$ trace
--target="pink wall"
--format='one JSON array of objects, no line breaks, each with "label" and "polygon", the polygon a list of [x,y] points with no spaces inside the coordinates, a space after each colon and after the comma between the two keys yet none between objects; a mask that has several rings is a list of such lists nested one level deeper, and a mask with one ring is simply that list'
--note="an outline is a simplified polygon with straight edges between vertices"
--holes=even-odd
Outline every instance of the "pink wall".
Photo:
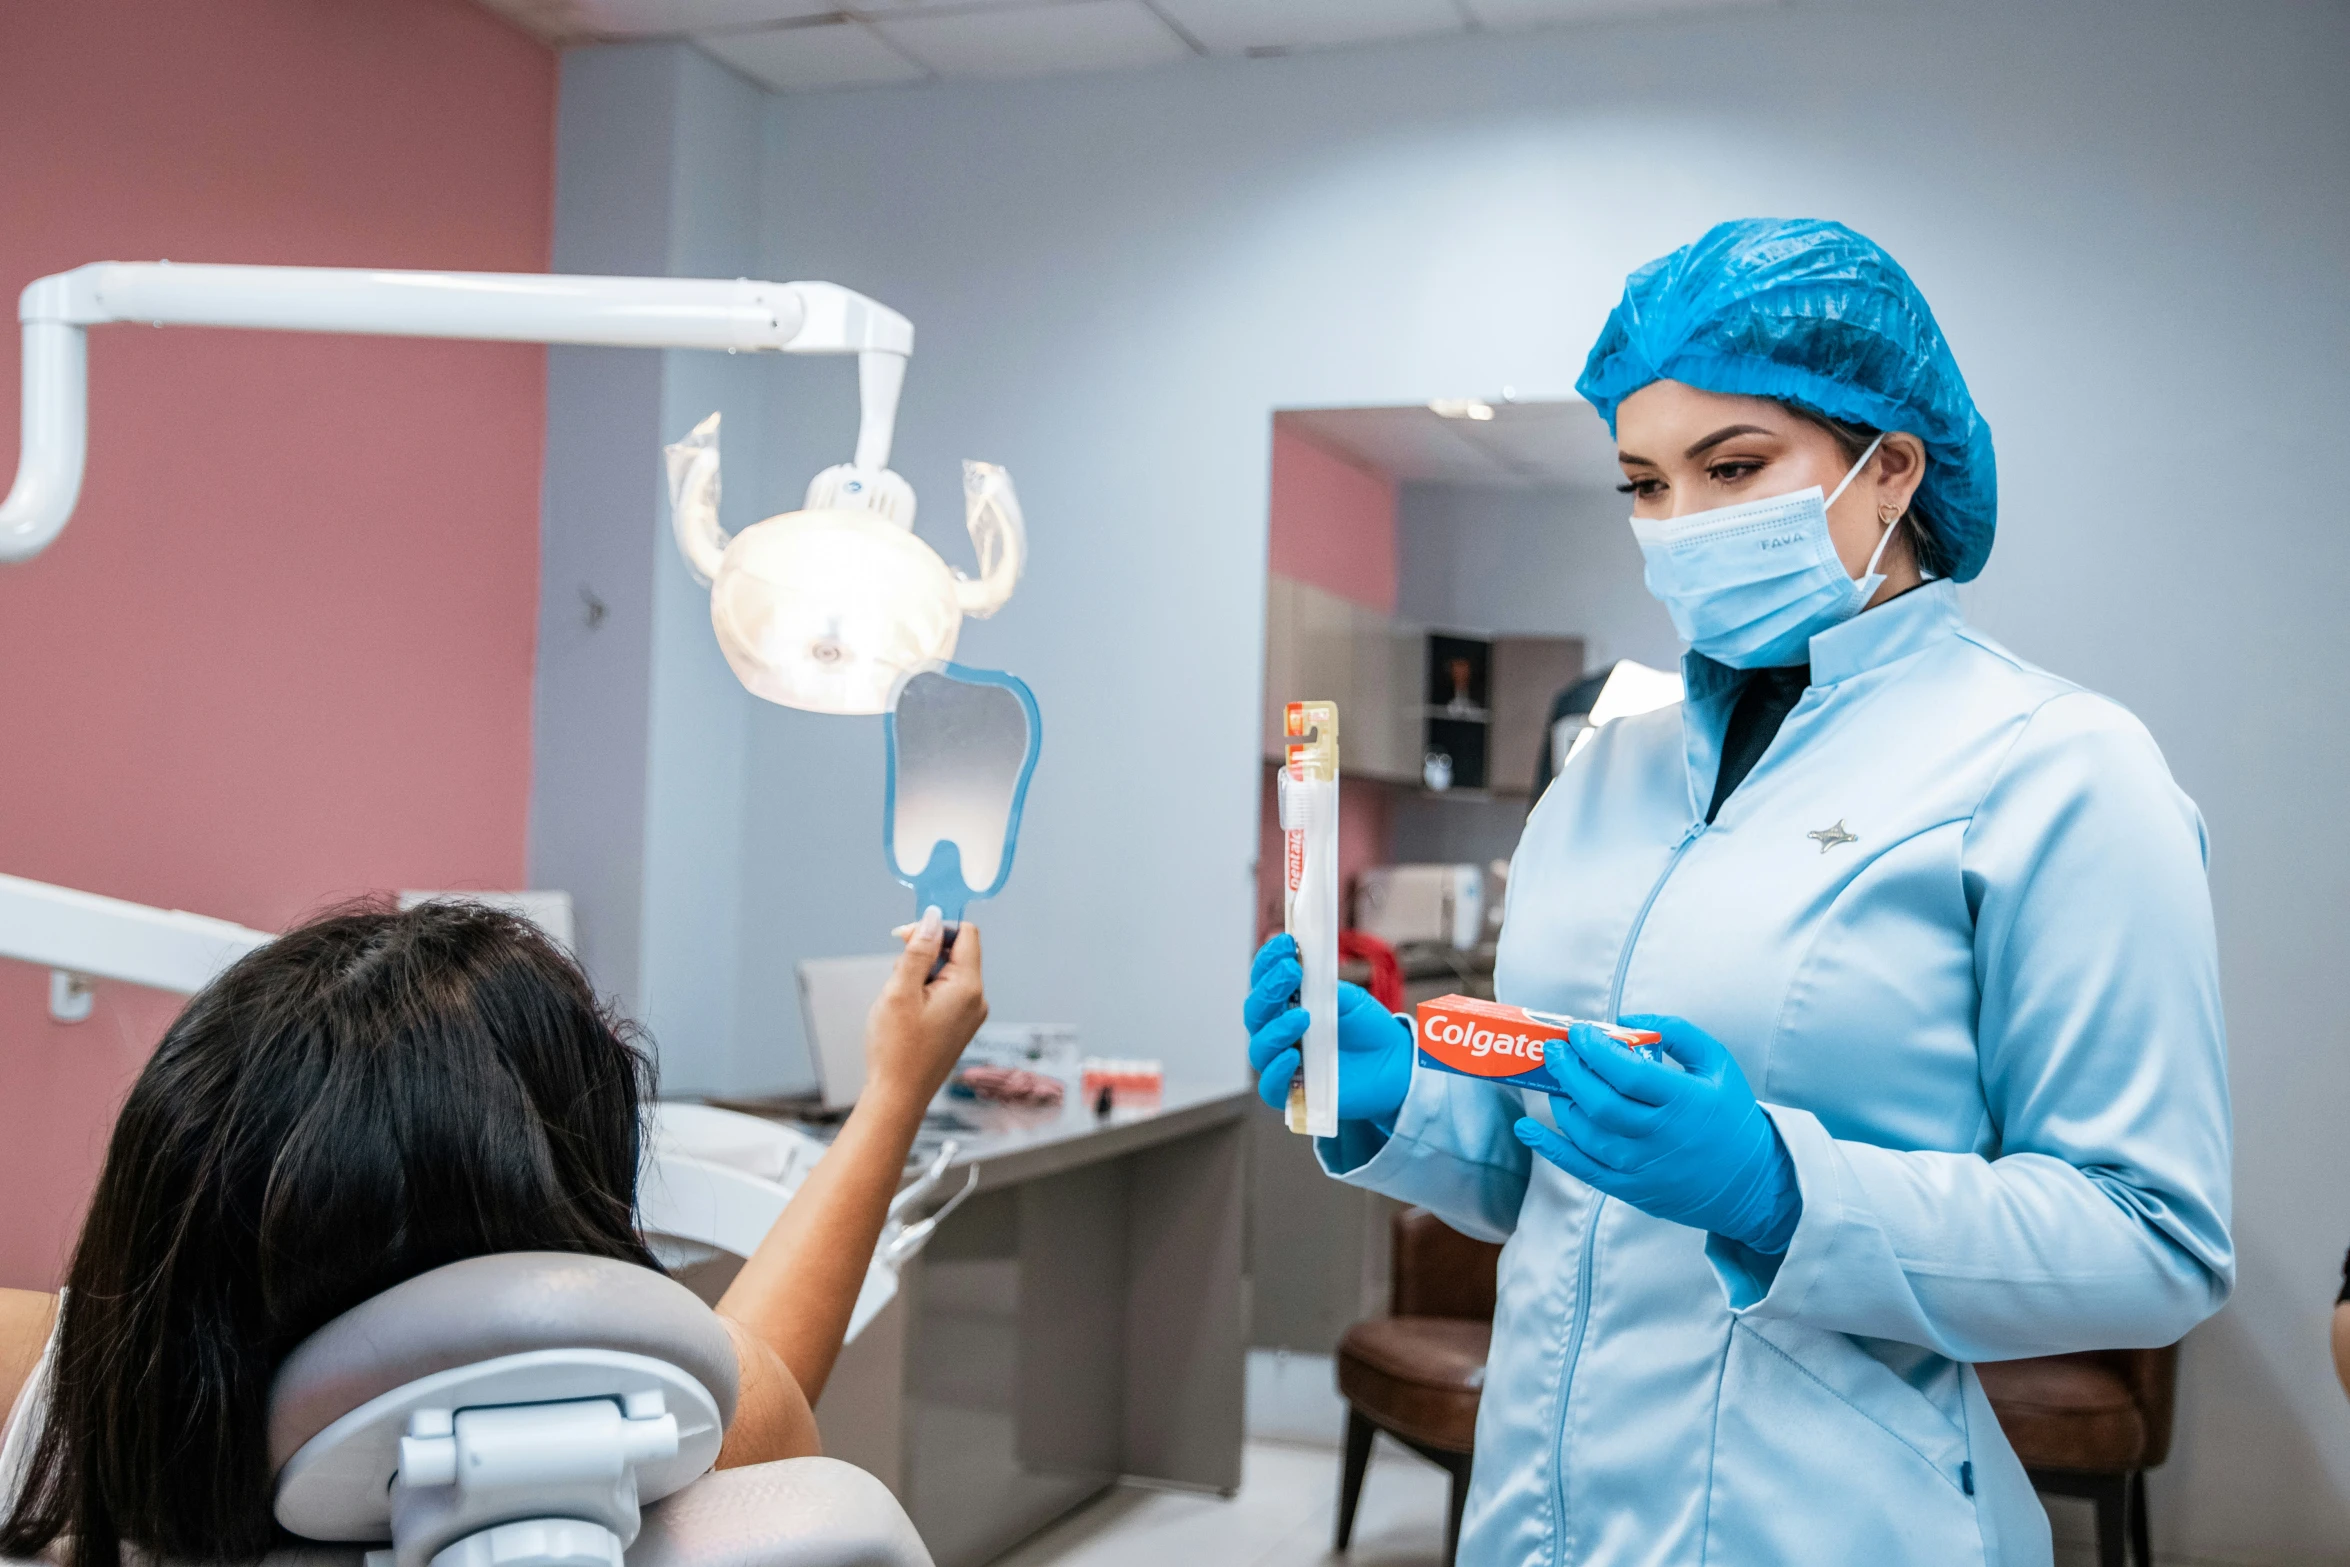
[{"label": "pink wall", "polygon": [[[78,514],[45,556],[0,573],[0,871],[277,929],[333,898],[396,886],[519,885],[524,869],[545,357],[537,348],[111,326],[90,333],[90,464]],[[0,299],[49,272],[100,258],[544,270],[549,248],[555,67],[551,53],[465,0],[224,0],[204,5],[81,0],[7,6],[0,45]],[[43,1285],[58,1276],[120,1096],[178,1003],[157,993],[107,985],[92,1021],[68,1028],[46,1021],[44,973],[0,961],[0,1285]],[[0,467],[13,472],[18,391],[15,331],[0,327]]]},{"label": "pink wall", "polygon": [[1397,604],[1396,483],[1388,475],[1328,451],[1275,416],[1271,464],[1270,570],[1275,574],[1313,584],[1352,601],[1392,614]]}]

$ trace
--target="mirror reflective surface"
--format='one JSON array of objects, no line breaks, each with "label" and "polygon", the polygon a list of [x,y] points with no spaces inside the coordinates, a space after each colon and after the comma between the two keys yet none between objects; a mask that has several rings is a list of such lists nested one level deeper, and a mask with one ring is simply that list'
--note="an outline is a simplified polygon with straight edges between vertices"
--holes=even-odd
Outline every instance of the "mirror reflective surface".
[{"label": "mirror reflective surface", "polygon": [[911,675],[900,685],[887,719],[888,773],[883,844],[893,873],[915,888],[917,912],[935,903],[950,922],[959,919],[968,900],[996,895],[1010,875],[1024,797],[1042,741],[1034,694],[1015,675],[948,664]]}]

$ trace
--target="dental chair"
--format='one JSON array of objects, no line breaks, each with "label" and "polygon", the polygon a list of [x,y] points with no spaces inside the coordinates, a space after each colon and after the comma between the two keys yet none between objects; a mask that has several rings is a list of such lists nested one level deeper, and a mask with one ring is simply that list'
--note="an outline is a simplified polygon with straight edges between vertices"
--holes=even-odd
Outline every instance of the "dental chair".
[{"label": "dental chair", "polygon": [[278,1522],[319,1547],[273,1552],[268,1567],[363,1567],[413,1567],[933,1567],[910,1521],[880,1481],[858,1468],[820,1456],[710,1472],[737,1399],[737,1364],[731,1339],[715,1315],[682,1285],[635,1264],[568,1254],[515,1252],[453,1262],[397,1285],[328,1323],[287,1357],[273,1386],[269,1424]]}]

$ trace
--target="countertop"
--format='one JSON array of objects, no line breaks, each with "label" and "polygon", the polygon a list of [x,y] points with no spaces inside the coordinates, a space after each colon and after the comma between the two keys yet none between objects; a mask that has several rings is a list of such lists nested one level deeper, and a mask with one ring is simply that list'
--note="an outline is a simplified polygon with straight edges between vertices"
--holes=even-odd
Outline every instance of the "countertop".
[{"label": "countertop", "polygon": [[[1118,1157],[1241,1118],[1256,1100],[1246,1087],[1207,1088],[1177,1084],[1155,1102],[1114,1108],[1107,1117],[1098,1116],[1072,1087],[1059,1107],[1044,1109],[1006,1106],[946,1097],[939,1099],[915,1146],[913,1164],[925,1164],[949,1137],[959,1146],[950,1170],[979,1169],[978,1191],[991,1190]],[[706,1102],[728,1109],[782,1121],[828,1139],[834,1128],[806,1123],[789,1101],[715,1098]]]}]

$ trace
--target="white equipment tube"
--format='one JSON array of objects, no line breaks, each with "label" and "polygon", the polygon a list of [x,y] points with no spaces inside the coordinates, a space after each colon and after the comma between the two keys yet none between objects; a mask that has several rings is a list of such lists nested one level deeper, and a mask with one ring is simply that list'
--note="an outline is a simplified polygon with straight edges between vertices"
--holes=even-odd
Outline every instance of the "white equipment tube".
[{"label": "white equipment tube", "polygon": [[48,546],[69,520],[79,492],[86,451],[86,327],[117,322],[739,352],[852,353],[859,355],[862,419],[856,457],[861,466],[886,467],[912,329],[906,317],[831,283],[100,262],[37,280],[23,292],[23,439],[17,476],[0,509],[0,564],[27,560]]},{"label": "white equipment tube", "polygon": [[122,981],[182,993],[196,992],[236,959],[274,939],[270,934],[200,915],[163,909],[0,874],[0,956],[36,964],[68,976]]}]

